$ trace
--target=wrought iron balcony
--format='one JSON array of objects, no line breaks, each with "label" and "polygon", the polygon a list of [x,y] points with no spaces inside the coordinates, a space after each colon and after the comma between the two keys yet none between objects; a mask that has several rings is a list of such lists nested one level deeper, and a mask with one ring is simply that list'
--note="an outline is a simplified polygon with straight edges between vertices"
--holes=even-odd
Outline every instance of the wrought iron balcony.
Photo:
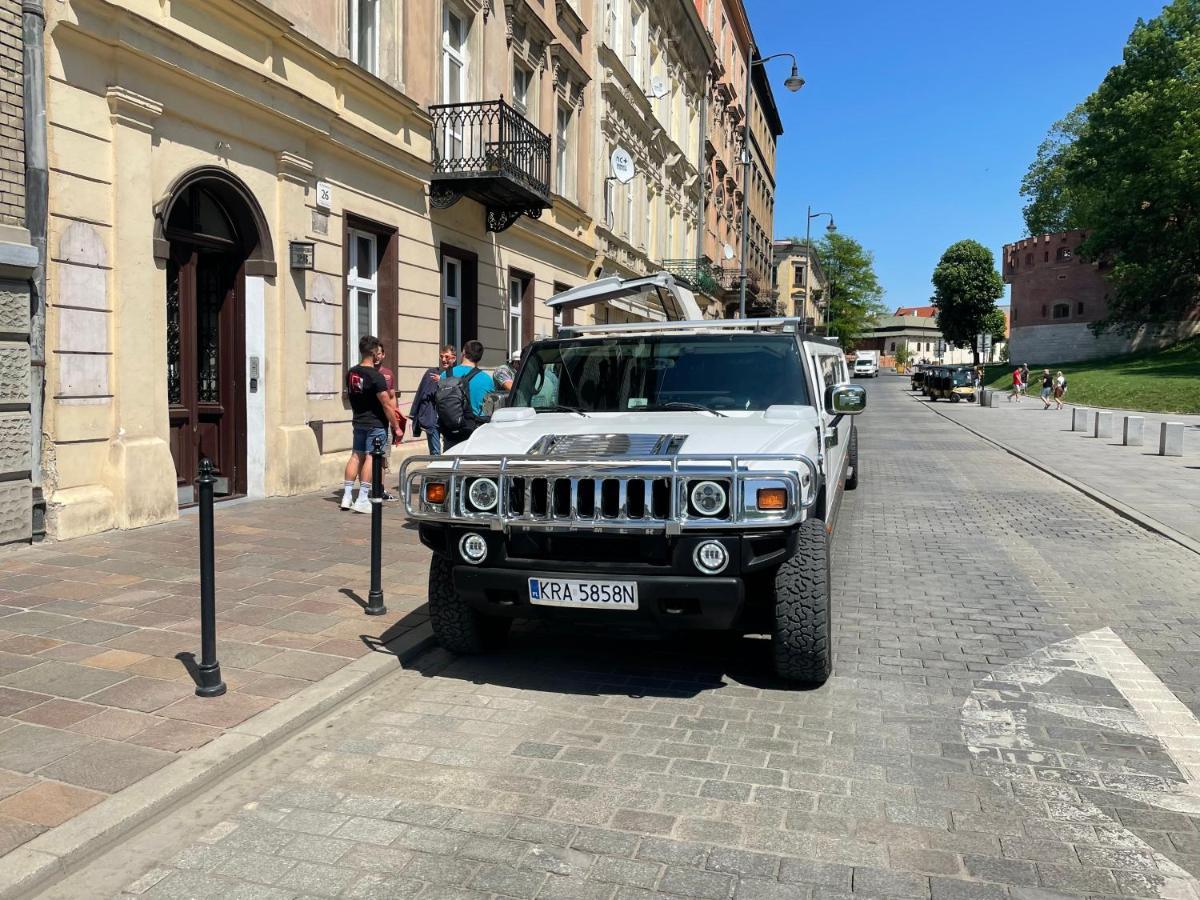
[{"label": "wrought iron balcony", "polygon": [[550,207],[550,139],[503,99],[492,101],[436,105],[429,108],[433,119],[433,176],[430,191],[431,204],[436,208],[449,208],[465,196],[484,204],[488,231],[502,232],[523,215],[539,218],[543,210]]},{"label": "wrought iron balcony", "polygon": [[705,258],[664,260],[662,264],[663,269],[685,283],[695,291],[714,296],[722,289],[722,269]]}]

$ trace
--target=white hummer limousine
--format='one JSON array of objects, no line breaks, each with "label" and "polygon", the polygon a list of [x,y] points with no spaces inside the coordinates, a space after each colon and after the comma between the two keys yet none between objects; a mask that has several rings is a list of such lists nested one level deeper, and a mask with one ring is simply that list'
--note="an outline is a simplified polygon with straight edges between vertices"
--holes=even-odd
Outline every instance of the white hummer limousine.
[{"label": "white hummer limousine", "polygon": [[851,384],[846,359],[836,343],[804,334],[800,319],[703,320],[690,292],[663,274],[637,280],[608,279],[565,292],[547,302],[557,310],[606,300],[658,295],[670,319],[662,322],[568,327],[528,347],[505,405],[467,441],[440,457],[410,457],[401,469],[402,492],[408,516],[418,522],[422,542],[433,551],[429,580],[429,611],[436,638],[451,652],[476,653],[498,649],[516,618],[562,618],[594,623],[644,624],[666,629],[729,629],[771,636],[775,671],[787,680],[819,685],[831,674],[829,545],[843,490],[857,486],[857,436],[852,417],[865,408],[866,391]]}]

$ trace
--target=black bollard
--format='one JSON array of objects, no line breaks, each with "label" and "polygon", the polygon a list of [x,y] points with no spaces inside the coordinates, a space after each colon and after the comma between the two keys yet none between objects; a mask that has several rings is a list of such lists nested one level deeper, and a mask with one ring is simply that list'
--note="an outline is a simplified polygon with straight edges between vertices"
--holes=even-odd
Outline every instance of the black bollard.
[{"label": "black bollard", "polygon": [[206,458],[200,462],[199,490],[200,605],[201,629],[201,658],[198,671],[196,694],[202,697],[213,697],[223,695],[227,690],[222,678],[216,650],[215,583],[215,560],[213,510],[214,479],[212,462]]},{"label": "black bollard", "polygon": [[381,583],[382,539],[383,483],[384,460],[383,439],[376,436],[371,453],[372,460],[371,521],[371,580],[365,613],[371,616],[384,615],[386,611]]}]

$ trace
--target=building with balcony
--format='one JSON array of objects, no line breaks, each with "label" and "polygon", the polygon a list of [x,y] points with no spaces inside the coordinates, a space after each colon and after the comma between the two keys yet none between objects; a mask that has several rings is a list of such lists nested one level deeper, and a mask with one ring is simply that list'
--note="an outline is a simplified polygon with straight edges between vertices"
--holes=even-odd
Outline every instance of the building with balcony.
[{"label": "building with balcony", "polygon": [[287,495],[338,481],[351,440],[350,412],[341,387],[363,333],[382,337],[404,409],[441,343],[482,339],[489,367],[553,327],[545,298],[595,277],[598,188],[593,179],[599,103],[594,71],[593,2],[568,0],[336,0],[172,0],[170,4],[64,0],[47,5],[50,205],[44,470],[49,533],[58,538],[170,520],[193,501],[199,460],[215,463],[218,497]]},{"label": "building with balcony", "polygon": [[816,254],[810,256],[808,248],[803,240],[779,240],[772,243],[772,264],[771,287],[782,314],[808,320],[814,328],[824,324],[825,298],[827,290],[827,281]]},{"label": "building with balcony", "polygon": [[[777,315],[787,308],[787,301],[769,295],[765,287],[771,283],[774,261],[772,242],[776,185],[775,181],[777,141],[784,132],[766,68],[760,64],[752,67],[752,92],[748,99],[749,133],[749,157],[747,198],[749,213],[747,231],[742,237],[746,248],[748,283],[759,286],[753,300],[747,300],[747,315]],[[756,48],[751,58],[756,62],[760,58]]]},{"label": "building with balcony", "polygon": [[[591,183],[603,214],[597,218],[597,272],[628,277],[648,274],[661,268],[664,260],[695,259],[699,254],[703,183],[700,174],[702,104],[706,78],[716,52],[692,0],[598,0],[593,4],[597,41],[598,116]],[[631,156],[635,175],[628,184],[613,178],[608,160],[619,147]],[[660,313],[631,303],[628,307],[608,306],[602,313],[610,321],[654,317]]]}]

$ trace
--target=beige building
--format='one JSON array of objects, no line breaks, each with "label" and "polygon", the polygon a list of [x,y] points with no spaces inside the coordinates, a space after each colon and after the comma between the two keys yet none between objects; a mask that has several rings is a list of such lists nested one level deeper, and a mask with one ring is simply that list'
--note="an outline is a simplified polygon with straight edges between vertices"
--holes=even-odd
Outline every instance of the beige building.
[{"label": "beige building", "polygon": [[[193,499],[199,459],[214,461],[220,497],[294,494],[339,480],[352,435],[341,381],[361,333],[383,337],[405,408],[422,369],[435,361],[437,344],[480,337],[490,366],[553,325],[541,300],[593,277],[598,266],[638,272],[667,246],[645,242],[689,239],[683,191],[688,179],[689,99],[691,40],[654,41],[664,52],[646,60],[647,73],[674,74],[668,128],[659,136],[641,125],[639,150],[661,188],[642,231],[607,232],[603,262],[597,262],[595,222],[604,215],[594,147],[618,94],[630,93],[622,120],[646,119],[647,105],[630,90],[639,72],[612,74],[603,102],[594,76],[594,27],[604,3],[477,0],[171,0],[62,0],[48,5],[46,33],[50,184],[45,476],[49,532],[59,538],[170,520]],[[680,24],[655,5],[646,18],[646,40]],[[677,207],[677,216],[655,218],[652,211]]]},{"label": "beige building", "polygon": [[811,259],[804,241],[780,240],[772,243],[772,262],[771,289],[782,314],[811,320],[814,326],[824,325],[825,296],[827,289],[827,282],[818,258],[814,254]]},{"label": "beige building", "polygon": [[780,305],[769,293],[774,263],[772,243],[776,185],[775,181],[777,142],[783,129],[766,68],[759,62],[760,58],[756,48],[753,53],[752,90],[748,107],[750,161],[746,202],[749,208],[747,231],[743,238],[745,244],[748,285],[747,315],[773,315],[784,311],[786,304]]},{"label": "beige building", "polygon": [[[714,59],[714,49],[692,0],[598,0],[594,2],[599,90],[595,145],[598,151],[591,167],[591,188],[599,199],[596,231],[598,243],[597,273],[630,277],[662,269],[662,262],[695,255],[700,237],[702,183],[699,167],[701,155],[701,111],[706,75]],[[610,321],[656,316],[656,311],[635,303],[596,312]],[[628,153],[635,175],[626,183],[614,176],[610,163],[614,151]]]}]

